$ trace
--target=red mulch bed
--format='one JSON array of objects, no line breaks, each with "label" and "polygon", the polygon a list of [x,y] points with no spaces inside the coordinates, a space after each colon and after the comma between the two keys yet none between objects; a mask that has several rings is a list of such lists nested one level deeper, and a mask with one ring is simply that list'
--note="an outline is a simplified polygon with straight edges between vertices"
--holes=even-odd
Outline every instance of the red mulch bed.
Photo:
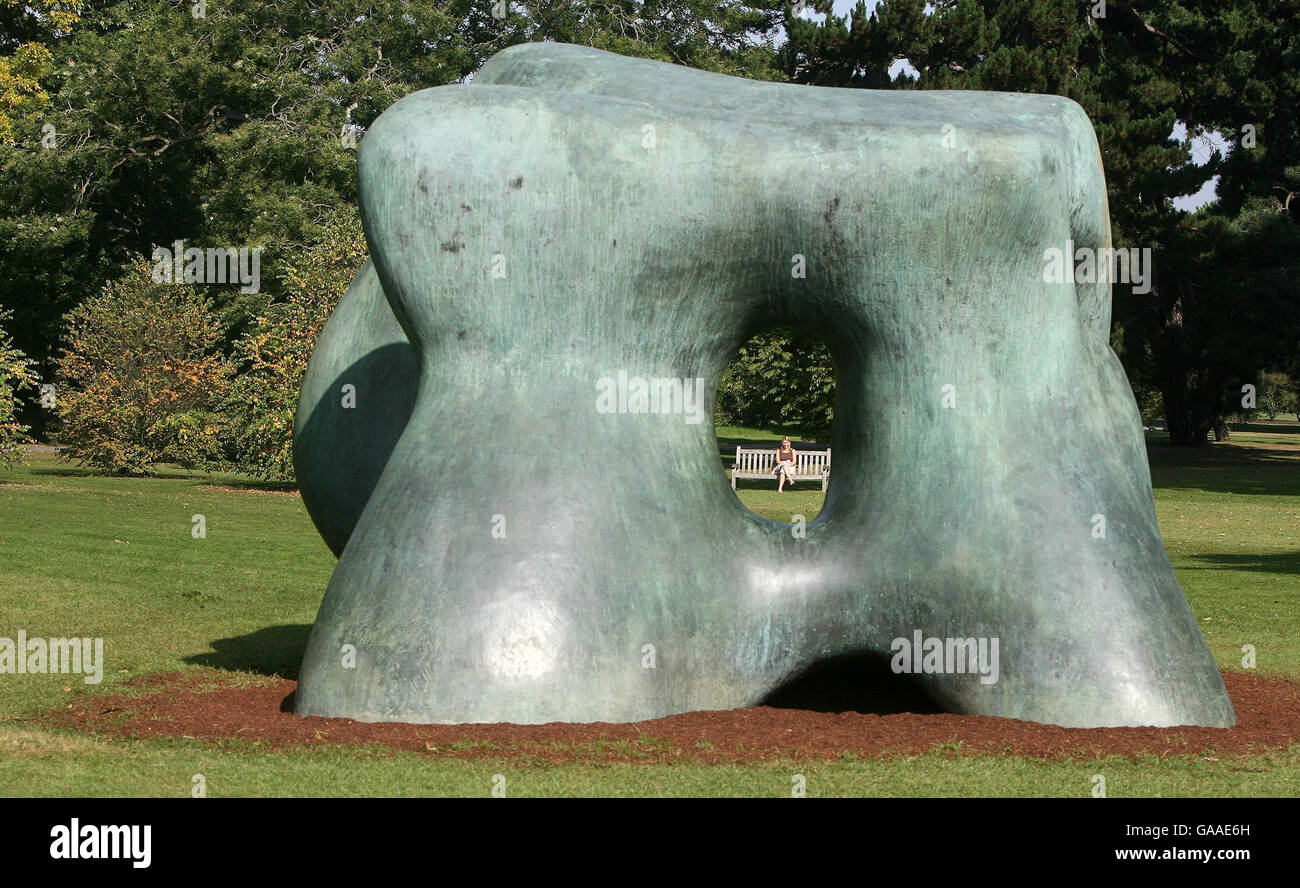
[{"label": "red mulch bed", "polygon": [[995,754],[1043,758],[1156,755],[1246,755],[1300,744],[1300,683],[1235,673],[1223,674],[1238,715],[1238,726],[1228,729],[1186,727],[1162,728],[1071,729],[995,717],[946,714],[893,714],[831,713],[767,707],[691,713],[631,724],[463,725],[370,724],[335,718],[302,718],[289,711],[296,682],[275,678],[258,687],[231,687],[228,676],[214,669],[137,677],[129,683],[133,694],[79,697],[42,718],[57,726],[114,738],[185,737],[215,742],[240,740],[271,748],[342,744],[390,747],[429,755],[466,758],[517,757],[547,761],[742,762],[778,759],[837,759],[847,754],[862,757],[921,754],[936,748],[947,754]]}]

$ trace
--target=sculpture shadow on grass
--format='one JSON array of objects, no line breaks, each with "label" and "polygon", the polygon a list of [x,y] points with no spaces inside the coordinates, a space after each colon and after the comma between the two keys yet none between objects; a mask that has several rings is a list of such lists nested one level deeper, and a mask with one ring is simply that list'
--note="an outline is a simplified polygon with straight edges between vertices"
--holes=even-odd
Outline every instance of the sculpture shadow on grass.
[{"label": "sculpture shadow on grass", "polygon": [[270,676],[277,676],[296,681],[312,626],[297,623],[266,627],[245,635],[211,641],[212,652],[184,657],[185,663],[230,671],[250,672]]},{"label": "sculpture shadow on grass", "polygon": [[1273,553],[1217,553],[1192,555],[1191,558],[1197,563],[1183,569],[1190,570],[1231,571],[1247,571],[1278,575],[1300,575],[1300,551]]},{"label": "sculpture shadow on grass", "polygon": [[159,468],[150,474],[135,474],[124,471],[116,471],[81,465],[70,465],[66,468],[44,467],[36,466],[29,469],[31,475],[67,478],[107,478],[133,480],[178,480],[201,481],[209,480],[207,476],[197,471],[192,471],[174,466]]},{"label": "sculpture shadow on grass", "polygon": [[298,486],[296,482],[286,482],[257,479],[232,478],[228,479],[213,479],[201,481],[199,486],[220,489],[231,489],[250,492],[279,493],[291,493],[298,492]]},{"label": "sculpture shadow on grass", "polygon": [[1282,456],[1280,451],[1273,451],[1271,456],[1267,454],[1215,464],[1156,465],[1153,457],[1154,486],[1156,490],[1191,490],[1240,496],[1300,496],[1300,472],[1296,471],[1300,461],[1295,455]]}]

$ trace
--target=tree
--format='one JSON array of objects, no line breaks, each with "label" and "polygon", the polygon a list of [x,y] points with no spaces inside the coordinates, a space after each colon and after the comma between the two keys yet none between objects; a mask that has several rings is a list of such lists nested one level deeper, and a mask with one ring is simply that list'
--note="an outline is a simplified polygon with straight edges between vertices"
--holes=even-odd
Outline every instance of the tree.
[{"label": "tree", "polygon": [[68,34],[78,21],[85,6],[84,0],[0,0],[0,145],[13,143],[13,118],[18,117],[32,117],[49,106],[49,97],[41,84],[41,79],[50,75],[52,56],[47,44]]},{"label": "tree", "polygon": [[[1064,95],[1080,103],[1094,123],[1104,160],[1115,246],[1152,249],[1154,270],[1150,293],[1136,294],[1131,286],[1114,286],[1115,316],[1127,372],[1138,392],[1154,382],[1162,393],[1172,441],[1199,445],[1240,397],[1240,385],[1296,347],[1298,329],[1300,229],[1295,225],[1300,207],[1300,134],[1293,110],[1300,102],[1300,4],[1293,0],[1189,0],[1181,2],[1106,2],[1104,18],[1091,14],[1096,4],[1051,0],[883,0],[870,16],[861,2],[849,16],[828,15],[825,23],[791,22],[789,43],[782,49],[782,65],[792,80],[823,85],[898,88],[1010,90]],[[1192,145],[1218,131],[1243,136],[1230,156],[1215,151],[1202,166],[1193,162]],[[1221,201],[1192,215],[1174,208],[1173,199],[1196,192],[1218,174]],[[890,79],[889,68],[907,59],[918,72]],[[1178,121],[1188,130],[1181,141],[1171,135]]]},{"label": "tree", "polygon": [[718,419],[722,424],[733,423],[752,427],[792,429],[803,437],[824,439],[829,436],[833,415],[835,375],[832,361],[825,343],[814,335],[794,330],[778,328],[756,335],[746,342],[724,370],[716,398]]},{"label": "tree", "polygon": [[1295,414],[1299,405],[1297,400],[1294,381],[1285,373],[1278,371],[1269,371],[1261,374],[1257,388],[1257,411],[1271,421],[1281,414]]},{"label": "tree", "polygon": [[[1223,417],[1241,411],[1242,385],[1254,382],[1265,368],[1287,362],[1300,350],[1300,201],[1300,123],[1293,112],[1300,102],[1300,3],[1295,0],[1231,0],[1214,4],[1193,4],[1198,22],[1181,41],[1181,54],[1191,58],[1192,72],[1183,85],[1181,117],[1198,123],[1201,132],[1219,132],[1229,139],[1225,157],[1216,151],[1210,160],[1218,176],[1218,200],[1200,212],[1184,218],[1166,261],[1157,267],[1161,283],[1146,306],[1151,339],[1159,354],[1166,400],[1182,417],[1184,443],[1203,443],[1208,416],[1217,441],[1228,437]],[[1220,235],[1216,243],[1206,244],[1206,233]],[[1180,26],[1176,15],[1168,26]]]},{"label": "tree", "polygon": [[[344,127],[366,125],[389,104],[414,89],[461,79],[479,63],[467,36],[455,32],[469,3],[412,5],[394,0],[366,2],[213,3],[196,19],[188,2],[128,1],[93,10],[73,35],[55,45],[53,70],[43,81],[53,110],[41,118],[15,123],[15,143],[0,153],[0,262],[6,269],[0,299],[16,306],[15,337],[39,361],[52,353],[66,311],[125,272],[125,257],[182,239],[189,245],[261,246],[264,277],[262,292],[246,295],[230,289],[209,292],[232,338],[282,289],[281,260],[316,242],[336,206],[355,204],[355,132]],[[56,124],[56,149],[42,144],[44,122]]]},{"label": "tree", "polygon": [[151,474],[159,462],[171,462],[186,467],[206,467],[219,459],[221,451],[222,421],[217,411],[228,383],[231,367],[216,349],[220,329],[209,302],[188,285],[154,282],[152,264],[140,258],[127,278],[107,284],[102,295],[77,307],[69,315],[65,349],[58,361],[58,440],[65,445],[60,458],[76,459],[98,468],[136,474]]},{"label": "tree", "polygon": [[12,339],[5,331],[4,327],[10,316],[10,312],[0,310],[0,463],[7,464],[14,462],[20,456],[22,445],[32,440],[28,437],[29,427],[18,420],[16,410],[23,404],[21,392],[36,386],[37,380],[34,370],[34,363],[13,345]]},{"label": "tree", "polygon": [[1257,384],[1263,370],[1284,352],[1296,325],[1296,278],[1294,272],[1277,267],[1279,254],[1294,257],[1298,248],[1296,226],[1276,213],[1254,206],[1231,218],[1214,212],[1194,213],[1179,230],[1180,238],[1169,245],[1163,280],[1159,280],[1162,298],[1145,303],[1146,325],[1154,355],[1155,375],[1162,393],[1172,441],[1189,444],[1204,442],[1212,431],[1218,441],[1227,438],[1226,417],[1242,412],[1242,385]]}]

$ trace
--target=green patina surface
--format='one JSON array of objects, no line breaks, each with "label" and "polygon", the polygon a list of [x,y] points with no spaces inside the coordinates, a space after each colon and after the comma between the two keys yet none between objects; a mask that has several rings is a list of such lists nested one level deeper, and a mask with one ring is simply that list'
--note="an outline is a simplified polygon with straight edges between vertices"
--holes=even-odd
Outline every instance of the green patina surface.
[{"label": "green patina surface", "polygon": [[[752,704],[819,663],[849,654],[888,657],[896,637],[998,639],[998,681],[967,673],[911,675],[944,708],[1070,725],[1233,724],[1233,711],[1210,653],[1172,572],[1156,524],[1139,417],[1120,364],[1108,346],[1110,286],[1044,282],[1045,250],[1110,246],[1106,194],[1095,137],[1084,112],[1066,98],[970,92],[870,92],[751,82],[559,44],[531,44],[498,54],[469,85],[422,90],[393,105],[368,132],[360,152],[362,210],[372,257],[323,333],[302,391],[296,446],[303,497],[326,541],[341,554],[305,654],[297,705],[302,714],[426,722],[626,721]],[[717,471],[711,397],[726,360],[754,331],[776,323],[810,328],[825,339],[838,364],[834,471],[825,506],[803,536],[742,509]],[[622,372],[629,378],[705,380],[705,422],[670,413],[610,412],[598,396]],[[355,406],[343,407],[343,385],[355,385]]]}]

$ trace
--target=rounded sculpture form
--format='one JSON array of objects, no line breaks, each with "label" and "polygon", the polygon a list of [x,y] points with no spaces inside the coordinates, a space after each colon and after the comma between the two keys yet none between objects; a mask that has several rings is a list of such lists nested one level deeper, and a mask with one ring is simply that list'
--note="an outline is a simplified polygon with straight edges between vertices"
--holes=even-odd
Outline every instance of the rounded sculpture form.
[{"label": "rounded sculpture form", "polygon": [[370,261],[365,262],[322,331],[304,377],[295,420],[294,439],[295,471],[306,507],[322,537],[337,557],[341,554],[409,418],[420,377],[414,351],[391,311]]},{"label": "rounded sculpture form", "polygon": [[[1170,567],[1157,527],[1138,409],[1109,341],[1109,285],[1047,281],[1042,260],[1049,249],[1110,247],[1106,192],[1095,137],[1085,114],[1066,98],[1009,94],[840,90],[747,81],[560,44],[528,44],[499,53],[470,84],[408,95],[378,118],[359,149],[361,208],[372,256],[324,330],[302,390],[295,453],[305,502],[327,542],[341,554],[305,653],[296,704],[299,714],[414,722],[628,721],[754,704],[819,664],[848,656],[878,657],[948,710],[1076,726],[1234,724],[1235,716],[1218,670]],[[780,323],[819,331],[836,358],[835,469],[822,513],[800,534],[743,510],[719,470],[710,407],[725,362],[755,330]]]}]

